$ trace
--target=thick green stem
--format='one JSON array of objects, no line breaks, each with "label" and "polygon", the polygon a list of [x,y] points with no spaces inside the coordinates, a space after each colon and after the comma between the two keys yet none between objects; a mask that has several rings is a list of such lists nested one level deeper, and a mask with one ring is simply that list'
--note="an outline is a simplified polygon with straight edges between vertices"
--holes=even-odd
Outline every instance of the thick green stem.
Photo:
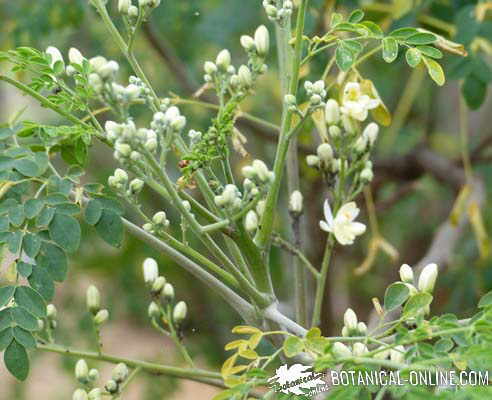
[{"label": "thick green stem", "polygon": [[327,277],[332,253],[334,244],[334,239],[331,233],[328,238],[323,259],[319,278],[317,282],[314,307],[312,321],[312,326],[318,326],[321,321],[321,314],[326,284]]}]

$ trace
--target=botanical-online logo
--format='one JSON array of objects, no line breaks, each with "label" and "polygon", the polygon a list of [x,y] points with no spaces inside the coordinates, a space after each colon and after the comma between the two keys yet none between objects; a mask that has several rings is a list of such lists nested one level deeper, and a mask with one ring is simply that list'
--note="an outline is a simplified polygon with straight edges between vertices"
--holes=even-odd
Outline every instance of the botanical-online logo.
[{"label": "botanical-online logo", "polygon": [[326,385],[326,382],[322,379],[325,374],[313,372],[310,366],[304,366],[300,364],[295,364],[290,366],[284,365],[280,366],[276,371],[275,375],[268,381],[271,388],[273,388],[276,392],[280,392],[286,394],[304,395],[309,394],[309,392],[315,389],[320,385]]}]

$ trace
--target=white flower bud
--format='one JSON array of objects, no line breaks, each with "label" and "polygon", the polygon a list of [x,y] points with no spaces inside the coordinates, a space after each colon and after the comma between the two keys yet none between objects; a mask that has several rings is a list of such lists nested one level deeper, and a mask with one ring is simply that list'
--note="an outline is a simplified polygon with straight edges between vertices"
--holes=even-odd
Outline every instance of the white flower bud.
[{"label": "white flower bud", "polygon": [[69,51],[68,55],[70,63],[79,65],[83,65],[82,64],[85,59],[79,50],[73,47],[69,49]]},{"label": "white flower bud", "polygon": [[361,357],[368,353],[368,349],[366,345],[360,342],[357,342],[353,344],[353,355],[357,357]]},{"label": "white flower bud", "polygon": [[186,123],[186,119],[185,117],[180,115],[171,122],[171,128],[175,131],[180,131],[185,127]]},{"label": "white flower bud", "polygon": [[47,307],[47,315],[48,319],[53,320],[55,320],[57,317],[57,311],[56,307],[52,304],[48,304]]},{"label": "white flower bud", "polygon": [[145,145],[146,150],[150,151],[148,152],[153,152],[157,149],[158,145],[158,143],[156,139],[150,139],[146,141],[144,147]]},{"label": "white flower bud", "polygon": [[317,105],[321,103],[322,99],[322,97],[321,96],[317,94],[313,94],[310,98],[310,103],[313,105]]},{"label": "white flower bud", "polygon": [[258,54],[260,57],[264,57],[268,54],[270,45],[269,42],[269,33],[267,29],[264,25],[260,25],[255,32],[254,38],[256,50]]},{"label": "white flower bud", "polygon": [[418,292],[417,288],[412,284],[410,283],[404,283],[405,285],[409,290],[409,295],[412,296],[416,295]]},{"label": "white flower bud", "polygon": [[83,384],[87,383],[89,378],[88,373],[89,375],[89,369],[87,364],[85,360],[83,359],[79,359],[81,360],[78,360],[75,366],[75,376],[78,381]]},{"label": "white flower bud", "polygon": [[88,82],[89,86],[97,93],[100,93],[102,89],[103,85],[101,78],[97,74],[93,73],[91,73],[88,78]]},{"label": "white flower bud", "polygon": [[119,64],[115,61],[111,60],[105,64],[100,67],[97,71],[101,78],[106,79],[112,77],[119,69]]},{"label": "white flower bud", "polygon": [[187,313],[187,306],[185,302],[183,301],[179,301],[174,308],[173,313],[173,320],[176,324],[180,324],[186,317]]},{"label": "white flower bud", "polygon": [[251,210],[247,213],[247,214],[245,218],[244,225],[245,229],[249,232],[251,232],[255,231],[258,227],[258,217],[255,211]]},{"label": "white flower bud", "polygon": [[122,382],[127,378],[129,373],[128,368],[125,363],[118,363],[112,372],[112,379],[118,383]]},{"label": "white flower bud", "polygon": [[325,83],[323,80],[319,80],[315,82],[314,81],[312,88],[313,92],[321,96],[322,96],[325,90]]},{"label": "white flower bud", "polygon": [[147,232],[152,233],[153,233],[153,225],[150,223],[145,223],[144,225],[143,223],[142,229]]},{"label": "white flower bud", "polygon": [[73,394],[72,400],[88,400],[88,396],[86,391],[83,389],[78,388]]},{"label": "white flower bud", "polygon": [[354,144],[354,150],[358,153],[363,153],[367,150],[368,140],[366,136],[360,136],[356,141]]},{"label": "white flower bud", "polygon": [[363,322],[359,322],[357,325],[357,329],[358,333],[362,336],[365,336],[367,333],[367,325]]},{"label": "white flower bud", "polygon": [[183,200],[182,203],[183,207],[188,211],[191,211],[191,203],[187,200]]},{"label": "white flower bud", "polygon": [[255,44],[254,39],[250,36],[246,35],[242,35],[240,39],[241,46],[247,51],[248,51],[254,48]]},{"label": "white flower bud", "polygon": [[366,126],[362,134],[364,136],[368,139],[370,146],[373,146],[375,142],[377,139],[379,131],[379,127],[376,123],[372,122]]},{"label": "white flower bud", "polygon": [[102,392],[100,388],[95,388],[90,391],[88,397],[89,395],[88,400],[101,400],[102,398]]},{"label": "white flower bud", "polygon": [[254,160],[252,164],[252,165],[254,172],[258,178],[262,181],[266,181],[268,178],[268,172],[269,172],[268,168],[265,163],[261,160]]},{"label": "white flower bud", "polygon": [[163,276],[159,276],[153,282],[151,290],[152,294],[156,295],[160,294],[165,285],[166,281],[166,280]]},{"label": "white flower bud", "polygon": [[277,18],[278,14],[278,10],[277,9],[274,5],[268,4],[264,6],[267,16],[273,19]]},{"label": "white flower bud", "polygon": [[434,263],[427,265],[422,271],[419,277],[418,282],[418,287],[419,291],[424,292],[432,293],[438,274],[438,266]]},{"label": "white flower bud", "polygon": [[[373,358],[381,360],[383,360],[387,359],[390,354],[390,350],[382,350],[377,353],[373,355]],[[384,348],[384,346],[380,346],[377,350]]]},{"label": "white flower bud", "polygon": [[148,316],[151,318],[157,318],[159,317],[161,313],[159,307],[155,302],[151,302],[149,305],[148,310]]},{"label": "white flower bud", "polygon": [[139,13],[138,7],[131,5],[128,10],[128,16],[132,18],[134,18],[138,17]]},{"label": "white flower bud", "polygon": [[407,264],[404,264],[400,267],[399,272],[400,278],[402,282],[413,284],[414,280],[414,276],[412,268]]},{"label": "white flower bud", "polygon": [[106,382],[105,387],[106,391],[112,394],[116,393],[118,389],[118,384],[114,380],[110,380]]},{"label": "white flower bud", "polygon": [[226,198],[222,195],[218,195],[214,197],[214,201],[216,205],[216,206],[220,207],[224,207],[228,202]]},{"label": "white flower bud", "polygon": [[158,265],[155,259],[151,258],[146,258],[143,263],[143,270],[144,282],[147,284],[151,284],[157,279],[158,275]]},{"label": "white flower bud", "polygon": [[115,146],[116,153],[119,154],[124,157],[128,157],[131,153],[131,148],[128,144],[124,143],[117,143]]},{"label": "white flower bud", "polygon": [[374,176],[372,169],[368,168],[364,168],[361,173],[360,176],[361,181],[367,183],[371,182]]},{"label": "white flower bud", "polygon": [[137,178],[131,181],[129,186],[132,194],[136,194],[140,192],[142,189],[144,185],[144,182],[141,180]]},{"label": "white flower bud", "polygon": [[342,329],[341,334],[344,337],[349,337],[350,335],[348,330],[346,326],[345,325]]},{"label": "white flower bud", "polygon": [[356,313],[350,308],[348,308],[344,314],[344,325],[350,330],[348,331],[353,331],[357,329],[358,320],[357,319]]},{"label": "white flower bud", "polygon": [[332,348],[333,355],[337,358],[340,358],[351,357],[352,353],[349,347],[348,347],[344,344],[340,342],[335,342]]},{"label": "white flower bud", "polygon": [[87,308],[91,313],[96,314],[100,309],[100,293],[98,289],[93,285],[92,285],[87,289],[86,296],[86,302]]},{"label": "white flower bud", "polygon": [[241,169],[243,170],[241,170],[244,177],[249,179],[253,179],[255,175],[255,171],[253,167],[251,166],[246,166]]},{"label": "white flower bud", "polygon": [[59,50],[55,47],[54,46],[50,46],[46,49],[45,53],[49,55],[51,58],[50,66],[52,69],[54,68],[56,63],[61,63],[63,67],[65,70],[65,66],[63,57]]},{"label": "white flower bud", "polygon": [[286,94],[284,98],[284,101],[287,105],[294,106],[297,104],[297,100],[295,96],[291,94]]},{"label": "white flower bud", "polygon": [[102,309],[95,315],[94,319],[94,323],[97,325],[101,325],[105,323],[108,320],[109,316],[109,311],[106,309]]},{"label": "white flower bud", "polygon": [[210,61],[206,61],[204,64],[204,70],[207,74],[212,75],[217,72],[217,68],[216,64]]},{"label": "white flower bud", "polygon": [[171,283],[166,283],[162,292],[164,297],[167,302],[169,302],[173,301],[175,296],[174,288]]},{"label": "white flower bud", "polygon": [[216,60],[216,64],[218,68],[224,71],[228,71],[227,70],[230,65],[231,61],[231,55],[230,53],[226,48],[218,53]]},{"label": "white flower bud", "polygon": [[394,348],[390,350],[390,360],[393,362],[400,363],[404,363],[405,359],[405,348],[401,345],[399,345]]},{"label": "white flower bud", "polygon": [[337,126],[333,125],[329,127],[328,130],[329,133],[331,138],[334,139],[340,136],[341,134],[341,129]]},{"label": "white flower bud", "polygon": [[241,65],[238,70],[238,73],[239,83],[243,86],[247,88],[251,86],[253,82],[252,77],[252,75],[250,69],[245,65]]},{"label": "white flower bud", "polygon": [[128,14],[129,9],[131,5],[131,0],[119,0],[118,5],[118,11],[123,14]]},{"label": "white flower bud", "polygon": [[356,132],[356,128],[353,122],[350,117],[345,114],[342,114],[341,119],[344,130],[349,133],[352,134]]},{"label": "white flower bud", "polygon": [[262,216],[264,213],[266,206],[266,200],[259,200],[256,206],[256,213],[260,216]]},{"label": "white flower bud", "polygon": [[325,110],[325,119],[327,123],[327,124],[332,125],[338,124],[340,120],[340,108],[337,101],[333,99],[329,99],[326,103]]},{"label": "white flower bud", "polygon": [[328,164],[330,163],[333,158],[334,153],[332,147],[327,143],[323,143],[317,147],[317,154],[319,158],[323,163]]},{"label": "white flower bud", "polygon": [[[97,381],[99,379],[100,375],[98,370],[94,368],[89,370],[89,380],[93,382]],[[90,397],[90,392],[89,394],[89,399]]]},{"label": "white flower bud", "polygon": [[306,161],[308,165],[308,166],[313,167],[318,167],[320,163],[320,160],[318,156],[314,155],[309,155],[306,157]]},{"label": "white flower bud", "polygon": [[114,173],[115,178],[120,182],[122,183],[126,183],[128,180],[128,174],[123,169],[117,168]]},{"label": "white flower bud", "polygon": [[294,214],[299,214],[302,212],[303,206],[303,197],[300,191],[296,190],[292,192],[292,193],[289,200],[289,211]]}]

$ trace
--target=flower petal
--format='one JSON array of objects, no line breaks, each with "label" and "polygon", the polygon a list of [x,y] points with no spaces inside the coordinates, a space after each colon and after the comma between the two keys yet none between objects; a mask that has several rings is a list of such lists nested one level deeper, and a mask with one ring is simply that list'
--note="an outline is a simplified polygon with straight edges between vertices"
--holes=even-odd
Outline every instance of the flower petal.
[{"label": "flower petal", "polygon": [[331,226],[326,223],[326,222],[322,220],[322,221],[319,222],[319,225],[322,230],[327,232],[331,232],[332,230]]},{"label": "flower petal", "polygon": [[351,222],[351,230],[354,235],[358,236],[363,234],[366,230],[366,225],[362,223],[357,222],[353,222],[352,224]]},{"label": "flower petal", "polygon": [[327,199],[326,199],[324,203],[324,213],[325,219],[328,225],[332,225],[334,220],[330,205]]}]

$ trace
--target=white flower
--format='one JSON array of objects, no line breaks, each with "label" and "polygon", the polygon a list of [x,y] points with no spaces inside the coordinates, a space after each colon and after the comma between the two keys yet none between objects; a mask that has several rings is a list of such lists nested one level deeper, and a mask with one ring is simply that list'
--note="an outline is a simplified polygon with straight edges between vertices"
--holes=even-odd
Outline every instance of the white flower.
[{"label": "white flower", "polygon": [[349,245],[353,244],[355,237],[361,235],[365,232],[366,228],[364,224],[358,222],[354,222],[360,211],[354,202],[350,202],[343,205],[338,211],[334,219],[328,200],[326,200],[324,204],[324,209],[325,221],[320,221],[320,228],[325,231],[333,233],[338,242],[342,245]]},{"label": "white flower", "polygon": [[345,85],[341,110],[342,113],[360,121],[364,121],[368,115],[368,111],[379,106],[380,103],[378,99],[371,99],[368,95],[362,94],[360,84],[356,82],[350,82]]},{"label": "white flower", "polygon": [[433,291],[437,277],[438,273],[438,266],[434,263],[426,265],[422,271],[419,277],[418,284],[418,289],[423,292],[431,293]]},{"label": "white flower", "polygon": [[144,281],[149,284],[153,283],[158,276],[158,265],[156,261],[152,258],[146,258],[143,264],[143,267]]}]

